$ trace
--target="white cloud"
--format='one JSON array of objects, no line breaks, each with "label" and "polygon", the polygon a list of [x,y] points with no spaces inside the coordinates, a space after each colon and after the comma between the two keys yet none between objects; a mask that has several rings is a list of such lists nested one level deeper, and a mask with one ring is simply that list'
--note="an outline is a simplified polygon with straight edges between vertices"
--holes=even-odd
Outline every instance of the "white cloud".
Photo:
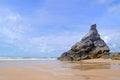
[{"label": "white cloud", "polygon": [[15,23],[22,20],[22,19],[21,15],[17,12],[15,12],[7,8],[2,9],[4,8],[0,8],[0,23],[5,23],[3,22],[11,23]]},{"label": "white cloud", "polygon": [[0,35],[1,35],[4,40],[5,38],[4,42],[5,41],[8,43],[15,43],[17,40],[22,39],[22,38],[24,35],[23,31],[20,30],[19,27],[15,29],[14,27],[16,26],[12,27],[2,27],[0,31]]},{"label": "white cloud", "polygon": [[15,13],[11,11],[10,10],[10,14],[2,15],[0,24],[1,28],[0,31],[0,35],[2,39],[5,43],[8,43],[2,46],[8,46],[12,45],[17,48],[23,51],[23,52],[25,51],[27,53],[53,53],[61,51],[68,50],[68,48],[70,48],[75,42],[80,40],[80,35],[81,37],[80,33],[70,32],[63,32],[51,35],[42,36],[34,37],[30,37],[26,36],[30,34],[27,34],[27,33],[29,29],[27,24],[27,26],[22,22],[23,18],[22,17],[19,13]]},{"label": "white cloud", "polygon": [[[29,29],[29,25],[28,24],[24,24],[24,20],[22,16],[18,13],[10,10],[6,10],[2,11],[0,8],[0,39],[9,44],[7,45],[5,44],[4,46],[15,45],[13,46],[23,51],[26,51],[26,53],[57,53],[55,54],[63,52],[69,49],[70,49],[71,46],[80,40],[83,35],[83,34],[82,30],[79,31],[81,32],[75,32],[72,30],[69,32],[64,31],[66,32],[61,31],[56,34],[48,34],[45,36],[41,36],[36,37],[34,36],[30,37],[28,36],[32,36],[27,33]],[[85,26],[83,26],[80,28],[80,26],[76,27],[71,25],[68,17],[60,15],[55,15],[50,13],[45,9],[44,8],[39,11],[38,12],[37,17],[39,17],[39,19],[35,21],[39,21],[39,25],[42,24],[58,24],[59,27],[59,24],[63,24],[62,25],[66,23],[68,26],[68,23],[71,27],[73,29],[78,28],[75,30],[80,29],[85,29],[81,28]],[[109,34],[114,32],[109,32],[105,34],[103,34],[103,38],[108,44],[113,51],[114,49],[118,50],[120,46],[119,45],[118,41],[120,41],[119,37],[120,35],[119,31],[115,31],[113,35],[112,33],[111,35]],[[106,22],[105,21],[106,18],[108,22],[109,17],[111,17],[111,15],[107,16],[109,14],[106,14],[102,17],[101,21],[99,18],[98,21]],[[109,11],[112,12],[117,11],[119,10],[119,6],[109,8]],[[107,0],[99,0],[101,4],[106,3],[110,1]],[[108,32],[106,31],[101,31],[104,32]],[[33,18],[32,22],[34,20]],[[113,0],[109,0],[111,1]],[[62,6],[61,4],[60,6]],[[33,25],[32,27],[34,27]]]},{"label": "white cloud", "polygon": [[[29,27],[28,25],[24,24],[23,19],[23,17],[18,13],[13,11],[7,10],[5,10],[4,13],[5,13],[4,15],[0,14],[0,19],[1,17],[0,24],[0,37],[2,38],[1,40],[7,44],[3,45],[4,46],[9,46],[10,48],[10,44],[11,45],[23,51],[23,52],[25,51],[27,53],[53,53],[61,51],[68,50],[68,48],[70,48],[75,42],[80,40],[80,35],[81,37],[80,33],[72,32],[62,32],[55,34],[48,35],[44,36],[32,37],[28,37],[29,34],[27,33],[29,29],[28,27]],[[47,14],[42,13],[41,14],[40,14],[42,18],[42,14],[43,14],[44,17],[44,15],[49,15],[46,13]],[[48,17],[50,16],[46,16]],[[51,17],[50,18],[51,20]]]},{"label": "white cloud", "polygon": [[103,39],[105,42],[109,42],[110,38],[109,36],[104,36]]},{"label": "white cloud", "polygon": [[108,12],[112,13],[115,12],[113,13],[119,12],[120,13],[119,9],[120,11],[120,5],[112,5],[112,6],[108,8]]},{"label": "white cloud", "polygon": [[62,34],[50,35],[47,36],[35,37],[28,39],[28,41],[27,41],[29,45],[34,46],[32,48],[38,52],[36,53],[40,52],[38,53],[55,53],[56,52],[68,50],[72,45],[80,40],[81,35],[78,34],[80,33],[76,33],[72,32],[74,33],[68,32],[70,33],[63,32]]},{"label": "white cloud", "polygon": [[9,9],[5,9],[5,10],[0,8],[0,13],[1,11],[0,16],[0,29],[1,27],[0,32],[1,40],[2,40],[7,43],[9,43],[15,45],[16,42],[20,40],[22,40],[25,35],[25,34],[29,29],[27,24],[24,24],[24,22],[23,18],[19,13],[12,11]]},{"label": "white cloud", "polygon": [[112,31],[108,32],[107,30],[107,33],[103,34],[103,38],[110,48],[111,51],[117,51],[115,52],[120,51],[119,47],[120,49],[120,42],[119,44],[120,39],[119,35],[120,37],[120,31],[118,30],[114,31],[114,30],[111,32]]},{"label": "white cloud", "polygon": [[[70,49],[72,45],[73,45],[77,42],[81,40],[81,39],[85,34],[80,33],[76,32],[61,32],[60,34],[56,34],[52,35],[42,36],[30,38],[27,40],[27,44],[29,45],[26,50],[33,50],[33,52],[40,53],[54,53],[58,54],[57,53],[59,54]],[[111,51],[119,51],[120,45],[118,41],[120,41],[119,35],[120,36],[119,30],[112,30],[114,31],[110,30],[106,31],[107,30],[103,30],[101,33],[101,36],[104,36],[101,38],[103,38],[110,48]],[[111,33],[113,34],[110,34]]]},{"label": "white cloud", "polygon": [[20,14],[17,13],[17,14],[10,15],[6,16],[6,20],[15,21],[21,20],[22,19],[20,15]]}]

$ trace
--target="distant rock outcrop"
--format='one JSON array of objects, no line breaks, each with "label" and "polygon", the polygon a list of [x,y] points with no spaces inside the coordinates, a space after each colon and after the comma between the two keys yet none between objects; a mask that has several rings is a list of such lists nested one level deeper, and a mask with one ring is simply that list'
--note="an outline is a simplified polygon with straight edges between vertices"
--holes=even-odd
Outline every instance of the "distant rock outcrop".
[{"label": "distant rock outcrop", "polygon": [[109,57],[114,60],[120,60],[120,52],[111,52]]},{"label": "distant rock outcrop", "polygon": [[73,45],[69,51],[63,53],[58,59],[64,61],[77,61],[86,59],[90,59],[104,57],[104,55],[108,55],[109,53],[109,48],[104,41],[104,40],[101,39],[99,34],[96,28],[96,24],[92,24],[94,25],[91,25],[90,31],[82,38],[80,42],[78,42],[74,45]]}]

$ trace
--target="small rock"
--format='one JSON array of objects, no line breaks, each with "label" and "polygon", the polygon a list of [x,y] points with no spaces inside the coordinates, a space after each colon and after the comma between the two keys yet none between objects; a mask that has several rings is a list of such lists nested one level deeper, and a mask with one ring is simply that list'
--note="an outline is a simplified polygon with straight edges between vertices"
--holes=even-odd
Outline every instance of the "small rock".
[{"label": "small rock", "polygon": [[110,54],[110,58],[114,60],[120,60],[120,52],[111,52]]}]

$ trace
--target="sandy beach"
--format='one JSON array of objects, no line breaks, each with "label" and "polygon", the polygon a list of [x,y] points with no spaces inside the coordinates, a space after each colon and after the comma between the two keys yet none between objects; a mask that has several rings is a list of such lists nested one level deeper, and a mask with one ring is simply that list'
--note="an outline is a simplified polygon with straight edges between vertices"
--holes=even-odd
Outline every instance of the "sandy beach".
[{"label": "sandy beach", "polygon": [[112,60],[108,59],[104,60],[105,59],[95,59],[91,60],[87,60],[76,62],[63,62],[56,60],[0,60],[0,80],[120,80],[120,61],[116,60]]}]

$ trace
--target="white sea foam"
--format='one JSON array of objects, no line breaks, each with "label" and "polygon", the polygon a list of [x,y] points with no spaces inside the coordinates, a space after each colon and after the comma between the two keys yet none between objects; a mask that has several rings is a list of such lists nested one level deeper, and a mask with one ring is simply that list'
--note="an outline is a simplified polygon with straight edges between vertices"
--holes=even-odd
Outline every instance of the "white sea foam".
[{"label": "white sea foam", "polygon": [[10,57],[0,57],[0,60],[57,60],[57,58],[19,58],[21,57],[17,58],[19,57],[14,58]]}]

